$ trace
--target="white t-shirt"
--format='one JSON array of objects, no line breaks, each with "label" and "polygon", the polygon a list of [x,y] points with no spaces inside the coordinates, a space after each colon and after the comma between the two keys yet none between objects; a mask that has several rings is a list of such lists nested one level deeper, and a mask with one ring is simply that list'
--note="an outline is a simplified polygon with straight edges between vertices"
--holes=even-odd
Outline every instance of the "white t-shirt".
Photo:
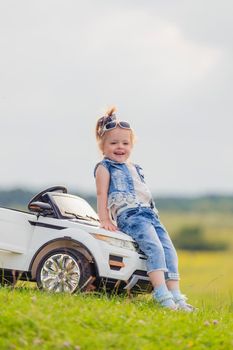
[{"label": "white t-shirt", "polygon": [[151,199],[152,201],[152,196],[150,191],[146,183],[142,181],[137,171],[135,166],[131,163],[127,163],[127,166],[129,170],[132,177],[135,191],[136,197],[138,203],[146,205],[150,205]]}]

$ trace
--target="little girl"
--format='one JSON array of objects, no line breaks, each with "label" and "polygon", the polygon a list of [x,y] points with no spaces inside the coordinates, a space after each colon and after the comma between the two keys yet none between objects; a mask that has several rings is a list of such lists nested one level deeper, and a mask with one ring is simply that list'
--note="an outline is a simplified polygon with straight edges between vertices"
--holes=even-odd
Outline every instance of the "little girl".
[{"label": "little girl", "polygon": [[160,222],[157,210],[154,205],[150,191],[145,182],[142,168],[138,165],[131,163],[129,159],[133,146],[135,137],[129,123],[125,121],[117,120],[115,113],[115,108],[109,109],[104,117],[98,119],[96,127],[96,137],[98,145],[104,156],[103,160],[96,165],[95,171],[97,194],[97,208],[101,227],[107,230],[114,231],[119,230],[128,234],[138,243],[139,247],[147,257],[147,273],[154,288],[153,297],[161,306],[175,310],[180,309],[190,312],[195,308],[186,303],[186,299],[181,293],[179,287],[178,261],[176,251],[168,234],[164,227]]}]

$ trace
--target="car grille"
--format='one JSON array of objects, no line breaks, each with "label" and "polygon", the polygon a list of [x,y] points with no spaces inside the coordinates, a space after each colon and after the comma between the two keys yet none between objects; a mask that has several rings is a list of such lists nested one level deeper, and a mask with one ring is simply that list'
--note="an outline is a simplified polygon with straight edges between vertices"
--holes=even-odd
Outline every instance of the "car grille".
[{"label": "car grille", "polygon": [[133,242],[133,243],[138,254],[143,255],[146,259],[146,256],[143,251],[139,248],[139,246],[137,242]]}]

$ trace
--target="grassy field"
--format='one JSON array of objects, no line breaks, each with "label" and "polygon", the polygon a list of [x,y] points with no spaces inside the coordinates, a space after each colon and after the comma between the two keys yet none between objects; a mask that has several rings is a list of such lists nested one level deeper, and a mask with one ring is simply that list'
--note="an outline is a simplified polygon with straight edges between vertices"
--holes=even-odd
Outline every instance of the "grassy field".
[{"label": "grassy field", "polygon": [[232,274],[233,268],[232,249],[233,221],[230,216],[221,221],[221,217],[212,216],[195,219],[194,214],[189,216],[168,215],[162,212],[161,217],[168,229],[174,228],[174,235],[180,224],[202,223],[207,237],[214,240],[219,239],[218,235],[229,243],[229,249],[224,252],[209,252],[195,253],[179,252],[182,291],[189,297],[189,301],[200,309],[192,314],[164,310],[154,303],[150,295],[141,295],[130,298],[125,296],[108,296],[104,294],[80,294],[72,295],[43,293],[37,290],[33,284],[19,283],[14,289],[8,288],[0,288],[0,350],[23,349],[49,349],[53,350],[66,349],[80,350],[89,349],[113,349],[146,350],[159,349],[163,350],[176,349],[210,349],[219,350],[224,349],[229,350],[233,348],[233,281]]},{"label": "grassy field", "polygon": [[193,226],[200,226],[203,230],[206,239],[211,242],[226,242],[228,246],[228,250],[233,251],[233,217],[232,213],[216,212],[201,213],[197,212],[178,212],[180,213],[172,212],[160,212],[160,217],[162,221],[165,225],[168,230],[171,237],[174,237],[177,233],[182,227]]}]

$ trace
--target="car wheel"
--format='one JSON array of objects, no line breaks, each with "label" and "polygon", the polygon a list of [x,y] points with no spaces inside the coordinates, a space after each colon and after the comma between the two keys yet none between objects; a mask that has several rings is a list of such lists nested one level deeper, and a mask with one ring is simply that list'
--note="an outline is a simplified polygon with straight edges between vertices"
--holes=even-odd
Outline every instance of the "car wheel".
[{"label": "car wheel", "polygon": [[49,253],[42,259],[38,266],[36,275],[36,279],[38,287],[46,291],[57,292],[64,292],[73,293],[78,290],[85,291],[92,277],[91,266],[89,262],[80,252],[70,249],[61,249]]}]

